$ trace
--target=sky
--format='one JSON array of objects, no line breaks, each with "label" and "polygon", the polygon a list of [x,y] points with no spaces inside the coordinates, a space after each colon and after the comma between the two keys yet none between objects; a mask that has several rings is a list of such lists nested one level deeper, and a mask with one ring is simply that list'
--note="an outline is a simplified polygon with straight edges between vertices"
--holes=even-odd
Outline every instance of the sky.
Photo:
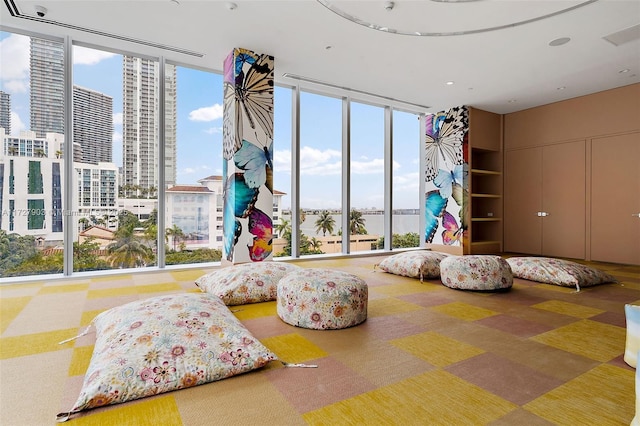
[{"label": "sky", "polygon": [[[177,72],[177,184],[197,184],[198,180],[208,176],[222,174],[222,131],[223,103],[222,74],[178,66]],[[340,99],[304,92],[301,94],[300,119],[300,204],[303,209],[341,208],[342,138],[342,103]],[[353,102],[351,106],[351,208],[384,208],[384,108]],[[113,163],[122,166],[122,55],[75,46],[73,53],[73,84],[107,94],[113,98]],[[419,208],[419,124],[417,115],[395,111],[393,119],[393,202],[394,208]],[[12,135],[29,128],[29,37],[0,32],[0,90],[11,94]],[[289,194],[291,190],[291,89],[276,86],[274,96],[274,189]],[[290,207],[290,196],[283,197],[282,208]]]}]

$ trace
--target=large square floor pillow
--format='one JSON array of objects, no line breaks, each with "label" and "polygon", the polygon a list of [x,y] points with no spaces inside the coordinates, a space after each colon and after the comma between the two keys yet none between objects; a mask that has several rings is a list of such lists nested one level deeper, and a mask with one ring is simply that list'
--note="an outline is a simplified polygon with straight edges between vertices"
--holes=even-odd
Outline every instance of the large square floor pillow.
[{"label": "large square floor pillow", "polygon": [[293,271],[299,271],[301,267],[283,262],[268,261],[262,262],[240,264],[219,269],[202,276],[194,282],[202,291],[218,296],[227,306],[251,303],[256,303],[276,300],[278,282],[283,277]]},{"label": "large square floor pillow", "polygon": [[561,259],[542,257],[514,257],[506,259],[510,266],[515,277],[543,283],[569,287],[576,287],[577,291],[582,287],[587,287],[605,283],[618,282],[614,277],[598,269],[574,262]]},{"label": "large square floor pillow", "polygon": [[408,277],[424,279],[432,279],[440,277],[440,262],[449,255],[445,253],[425,250],[410,251],[399,253],[395,255],[389,256],[375,266],[388,273]]},{"label": "large square floor pillow", "polygon": [[259,368],[276,359],[276,355],[254,338],[218,297],[202,293],[182,294],[156,297],[126,304],[100,313],[93,321],[96,331],[96,341],[92,357],[78,398],[70,412],[58,414],[58,420],[62,422],[75,413],[94,408],[128,401],[223,379]]}]

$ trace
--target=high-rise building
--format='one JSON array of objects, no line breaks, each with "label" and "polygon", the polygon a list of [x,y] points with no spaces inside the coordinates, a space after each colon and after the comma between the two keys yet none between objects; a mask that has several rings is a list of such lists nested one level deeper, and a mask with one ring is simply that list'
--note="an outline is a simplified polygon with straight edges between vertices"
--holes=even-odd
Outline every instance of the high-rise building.
[{"label": "high-rise building", "polygon": [[64,134],[64,60],[63,43],[55,41],[31,37],[30,47],[30,129],[36,133],[37,137],[44,138],[48,132]]},{"label": "high-rise building", "polygon": [[160,111],[159,81],[160,73],[158,62],[137,57],[123,56],[123,180],[124,192],[127,196],[142,195],[139,191],[157,190],[160,184],[173,185],[176,180],[176,66],[166,64],[165,77],[165,152],[165,182],[159,182],[159,122],[158,111]]},{"label": "high-rise building", "polygon": [[73,140],[82,147],[81,158],[81,163],[96,164],[103,162],[112,162],[113,142],[113,98],[105,94],[89,89],[74,85],[73,90]]},{"label": "high-rise building", "polygon": [[11,134],[10,105],[10,94],[0,90],[0,127],[4,128],[6,134]]}]

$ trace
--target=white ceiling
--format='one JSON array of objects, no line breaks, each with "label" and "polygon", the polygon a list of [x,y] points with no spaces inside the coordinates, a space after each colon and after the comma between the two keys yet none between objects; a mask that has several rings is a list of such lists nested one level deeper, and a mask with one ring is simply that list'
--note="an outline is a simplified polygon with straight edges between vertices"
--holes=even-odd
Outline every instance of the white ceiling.
[{"label": "white ceiling", "polygon": [[[69,35],[84,43],[140,54],[158,56],[187,65],[220,71],[225,57],[236,46],[275,56],[277,83],[295,84],[296,80],[282,76],[288,73],[348,88],[425,106],[432,112],[463,104],[498,113],[507,113],[587,94],[640,82],[640,28],[636,28],[634,40],[616,46],[602,37],[640,24],[640,0],[479,0],[396,0],[394,9],[387,12],[384,1],[333,1],[323,0],[255,1],[235,0],[236,8],[232,9],[227,1],[166,0],[110,1],[4,0],[0,10],[0,24],[11,30],[27,30],[55,36]],[[331,10],[327,5],[368,23],[391,30],[381,31],[350,21]],[[469,34],[420,36],[398,34],[393,32],[461,33]],[[570,43],[555,47],[549,46],[550,40],[570,36]],[[43,19],[37,18],[35,5],[44,6],[48,11]],[[158,44],[171,48],[167,51],[148,44]],[[493,26],[501,29],[482,31]]]}]

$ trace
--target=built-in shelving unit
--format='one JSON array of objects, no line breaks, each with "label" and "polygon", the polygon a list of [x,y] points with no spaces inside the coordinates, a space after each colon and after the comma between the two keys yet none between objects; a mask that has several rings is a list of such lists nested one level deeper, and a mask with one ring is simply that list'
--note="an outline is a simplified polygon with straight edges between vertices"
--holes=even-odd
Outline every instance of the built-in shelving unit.
[{"label": "built-in shelving unit", "polygon": [[497,253],[502,251],[503,219],[503,180],[502,167],[503,163],[502,148],[502,119],[500,115],[471,108],[470,113],[469,155],[470,177],[469,182],[470,200],[470,222],[468,226],[468,242],[464,249],[465,254]]}]

